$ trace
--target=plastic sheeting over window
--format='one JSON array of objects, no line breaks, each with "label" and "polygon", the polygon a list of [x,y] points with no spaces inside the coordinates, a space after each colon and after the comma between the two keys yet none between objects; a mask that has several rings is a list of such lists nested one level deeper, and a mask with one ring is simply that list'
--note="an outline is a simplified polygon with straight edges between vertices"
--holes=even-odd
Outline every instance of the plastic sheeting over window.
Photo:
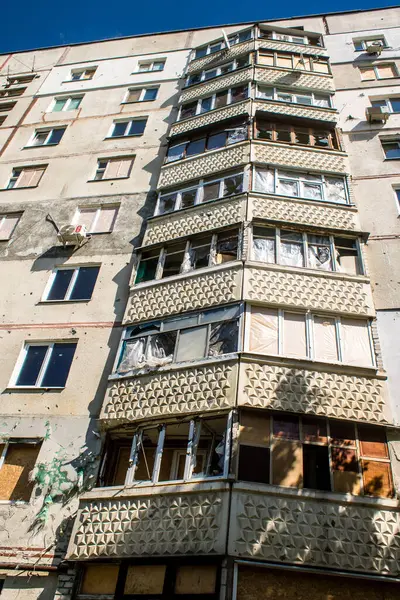
[{"label": "plastic sheeting over window", "polygon": [[251,323],[250,346],[250,351],[263,354],[278,354],[278,314],[277,310],[251,307]]},{"label": "plastic sheeting over window", "polygon": [[365,366],[373,367],[371,353],[371,348],[368,325],[366,321],[364,321],[353,319],[342,318],[341,323],[341,332],[343,361],[347,364]]},{"label": "plastic sheeting over window", "polygon": [[269,170],[256,169],[255,173],[254,182],[254,190],[259,192],[266,193],[275,193],[274,175],[273,171]]}]

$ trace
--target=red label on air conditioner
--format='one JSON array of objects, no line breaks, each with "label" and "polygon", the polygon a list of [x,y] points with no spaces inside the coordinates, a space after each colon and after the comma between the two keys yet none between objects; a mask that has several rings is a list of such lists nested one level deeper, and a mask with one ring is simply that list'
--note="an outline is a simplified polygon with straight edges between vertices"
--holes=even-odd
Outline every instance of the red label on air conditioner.
[{"label": "red label on air conditioner", "polygon": [[75,231],[76,233],[80,233],[80,232],[82,228],[81,224],[80,226],[79,224],[77,227],[76,225]]}]

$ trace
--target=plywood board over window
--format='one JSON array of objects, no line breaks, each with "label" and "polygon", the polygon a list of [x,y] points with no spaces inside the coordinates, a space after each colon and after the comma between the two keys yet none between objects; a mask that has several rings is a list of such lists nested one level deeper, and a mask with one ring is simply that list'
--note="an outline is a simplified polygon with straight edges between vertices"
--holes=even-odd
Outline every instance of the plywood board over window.
[{"label": "plywood board over window", "polygon": [[0,446],[1,454],[5,453],[4,461],[0,469],[0,500],[17,501],[29,501],[35,483],[29,481],[29,475],[35,465],[40,448],[40,444],[16,443],[9,443],[6,448],[4,444]]},{"label": "plywood board over window", "polygon": [[119,565],[105,564],[100,564],[96,565],[89,565],[85,567],[85,569],[80,590],[82,594],[98,595],[99,594],[103,595],[114,594],[116,586],[119,569]]}]

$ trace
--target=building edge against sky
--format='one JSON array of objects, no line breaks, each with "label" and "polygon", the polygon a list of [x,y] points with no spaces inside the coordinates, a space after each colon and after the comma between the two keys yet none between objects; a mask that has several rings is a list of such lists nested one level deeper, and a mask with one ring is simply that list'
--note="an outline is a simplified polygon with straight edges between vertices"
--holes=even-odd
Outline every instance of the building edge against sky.
[{"label": "building edge against sky", "polygon": [[400,212],[400,10],[396,7],[181,31],[6,54],[0,57],[0,195],[1,343],[0,574],[3,596],[49,599],[134,597],[263,598],[394,598],[399,596],[399,514]]}]

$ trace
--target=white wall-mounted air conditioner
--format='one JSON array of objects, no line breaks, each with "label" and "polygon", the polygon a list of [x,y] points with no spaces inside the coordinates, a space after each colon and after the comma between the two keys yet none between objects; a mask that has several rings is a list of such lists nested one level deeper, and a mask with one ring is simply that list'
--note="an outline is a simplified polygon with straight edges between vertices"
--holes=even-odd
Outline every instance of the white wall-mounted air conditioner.
[{"label": "white wall-mounted air conditioner", "polygon": [[57,235],[59,241],[64,245],[72,245],[77,246],[81,245],[84,240],[88,238],[86,226],[81,224],[74,225],[70,224],[61,227]]}]

